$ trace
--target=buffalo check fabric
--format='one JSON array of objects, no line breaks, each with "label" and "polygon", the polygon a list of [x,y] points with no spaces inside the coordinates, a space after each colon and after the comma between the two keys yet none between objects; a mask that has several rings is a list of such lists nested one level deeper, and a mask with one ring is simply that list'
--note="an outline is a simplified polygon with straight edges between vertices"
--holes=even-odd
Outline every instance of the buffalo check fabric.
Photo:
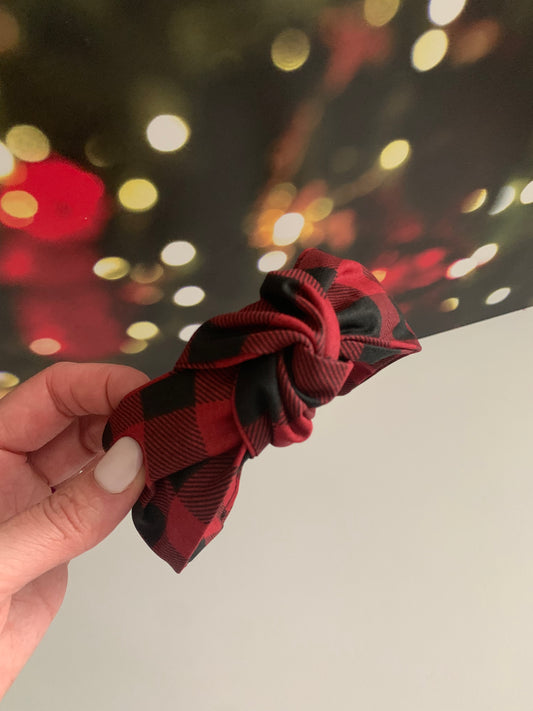
[{"label": "buffalo check fabric", "polygon": [[269,272],[263,281],[258,301],[234,313],[219,315],[207,321],[196,331],[171,371],[128,394],[111,416],[104,431],[103,446],[106,451],[122,436],[134,437],[143,450],[147,484],[132,511],[134,526],[148,545],[178,573],[220,532],[237,496],[243,463],[256,456],[269,444],[282,447],[309,438],[316,408],[351,390],[391,363],[422,349],[400,311],[376,279],[365,267],[354,261],[337,258],[317,249],[306,249],[291,269]]}]

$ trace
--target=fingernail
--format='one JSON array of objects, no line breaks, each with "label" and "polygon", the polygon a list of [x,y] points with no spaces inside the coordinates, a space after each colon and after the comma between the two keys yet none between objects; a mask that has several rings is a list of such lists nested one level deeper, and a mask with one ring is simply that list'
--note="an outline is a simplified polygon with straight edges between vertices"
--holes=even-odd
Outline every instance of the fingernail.
[{"label": "fingernail", "polygon": [[104,489],[110,493],[120,493],[127,489],[136,477],[143,463],[143,453],[138,443],[130,437],[123,437],[114,444],[96,466],[94,473],[95,480]]}]

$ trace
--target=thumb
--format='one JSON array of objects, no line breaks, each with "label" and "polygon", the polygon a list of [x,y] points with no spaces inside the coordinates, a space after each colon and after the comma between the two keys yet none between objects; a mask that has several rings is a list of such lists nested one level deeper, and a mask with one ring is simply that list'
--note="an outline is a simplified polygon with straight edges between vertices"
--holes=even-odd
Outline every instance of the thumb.
[{"label": "thumb", "polygon": [[0,525],[0,598],[14,593],[44,573],[94,547],[110,534],[131,509],[143,490],[145,482],[145,473],[141,448],[133,438],[125,437],[118,440],[115,444],[96,465],[62,485],[50,496]]}]

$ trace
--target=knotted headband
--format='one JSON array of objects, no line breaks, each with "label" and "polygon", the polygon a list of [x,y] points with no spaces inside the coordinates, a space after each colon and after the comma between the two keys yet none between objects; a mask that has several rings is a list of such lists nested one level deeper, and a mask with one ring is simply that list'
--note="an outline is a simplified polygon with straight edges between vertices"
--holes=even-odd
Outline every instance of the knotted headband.
[{"label": "knotted headband", "polygon": [[111,416],[104,431],[103,446],[106,451],[123,435],[135,439],[143,450],[147,483],[132,511],[134,525],[147,544],[178,573],[220,532],[235,500],[244,461],[259,454],[269,443],[281,447],[309,438],[316,408],[348,392],[394,361],[421,350],[419,342],[398,309],[377,280],[365,267],[354,261],[337,258],[314,248],[303,251],[292,269],[269,272],[263,282],[258,301],[234,313],[219,315],[207,321],[195,332],[172,371],[129,393]]}]

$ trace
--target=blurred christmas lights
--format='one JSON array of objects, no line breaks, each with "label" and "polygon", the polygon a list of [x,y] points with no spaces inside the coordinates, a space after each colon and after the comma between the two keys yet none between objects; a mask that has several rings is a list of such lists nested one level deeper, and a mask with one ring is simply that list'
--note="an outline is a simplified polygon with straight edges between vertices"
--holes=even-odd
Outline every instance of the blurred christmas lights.
[{"label": "blurred christmas lights", "polygon": [[364,15],[365,19],[371,26],[380,27],[390,22],[396,14],[400,6],[400,0],[365,0],[364,5]]},{"label": "blurred christmas lights", "polygon": [[477,189],[467,196],[463,202],[461,208],[461,212],[466,214],[473,212],[477,210],[485,204],[488,194],[486,189]]},{"label": "blurred christmas lights", "polygon": [[130,269],[130,264],[125,259],[118,257],[107,257],[99,260],[93,267],[93,272],[102,279],[109,280],[117,280],[122,278],[127,275]]},{"label": "blurred christmas lights", "polygon": [[7,146],[2,142],[0,142],[0,179],[9,176],[13,171],[15,167],[15,160],[13,155]]},{"label": "blurred christmas lights", "polygon": [[0,388],[5,389],[12,388],[19,384],[20,380],[17,376],[11,373],[4,371],[0,371]]},{"label": "blurred christmas lights", "polygon": [[411,59],[412,65],[417,71],[422,72],[429,71],[438,65],[444,58],[447,52],[449,43],[447,35],[443,30],[435,29],[426,32],[419,37],[415,42],[411,51]]},{"label": "blurred christmas lights", "polygon": [[494,305],[500,303],[506,299],[511,292],[511,288],[505,287],[497,290],[493,292],[486,298],[485,303],[488,305]]},{"label": "blurred christmas lights", "polygon": [[308,37],[302,30],[296,29],[288,29],[281,32],[275,39],[272,45],[271,52],[271,57],[275,66],[285,72],[292,72],[302,67],[310,56],[310,42]]},{"label": "blurred christmas lights", "polygon": [[133,339],[138,340],[148,340],[153,338],[159,334],[159,328],[154,323],[147,321],[142,321],[131,324],[126,331],[128,336]]},{"label": "blurred christmas lights", "polygon": [[135,212],[143,212],[152,208],[156,203],[158,199],[158,192],[155,186],[149,180],[138,178],[126,181],[120,188],[118,194],[118,198],[123,207],[128,210]]},{"label": "blurred christmas lights", "polygon": [[152,120],[147,128],[147,138],[151,146],[155,149],[161,152],[173,152],[182,148],[188,142],[190,135],[190,129],[187,123],[183,119],[178,116],[172,115],[159,115]]},{"label": "blurred christmas lights", "polygon": [[166,264],[170,266],[181,266],[190,262],[196,256],[196,249],[192,244],[186,241],[176,241],[168,244],[161,252],[161,260]]},{"label": "blurred christmas lights", "polygon": [[188,307],[196,305],[203,301],[205,297],[205,293],[203,289],[197,286],[186,286],[181,288],[174,294],[173,299],[174,303],[180,306]]},{"label": "blurred christmas lights", "polygon": [[194,323],[186,326],[180,330],[178,335],[179,339],[187,343],[193,335],[198,329],[202,324],[198,323]]},{"label": "blurred christmas lights", "polygon": [[305,224],[305,219],[300,213],[287,213],[278,219],[274,225],[272,242],[278,246],[285,246],[294,243],[299,237]]},{"label": "blurred christmas lights", "polygon": [[428,8],[428,17],[432,23],[440,26],[444,26],[454,21],[462,12],[466,4],[467,0],[430,0]]},{"label": "blurred christmas lights", "polygon": [[275,250],[265,254],[258,260],[257,265],[258,270],[262,272],[267,272],[280,269],[284,266],[288,258],[287,254],[284,252]]},{"label": "blurred christmas lights", "polygon": [[516,189],[510,185],[506,185],[499,192],[493,205],[487,213],[492,216],[499,214],[508,208],[514,202],[516,195]]},{"label": "blurred christmas lights", "polygon": [[49,157],[51,151],[50,142],[44,133],[37,127],[30,125],[16,125],[9,130],[6,136],[6,145],[15,157],[26,162],[39,162],[44,160]]},{"label": "blurred christmas lights", "polygon": [[35,340],[29,344],[29,349],[35,353],[44,356],[49,355],[53,355],[61,350],[61,344],[56,340],[52,338],[40,338]]},{"label": "blurred christmas lights", "polygon": [[383,169],[388,170],[392,170],[403,164],[409,157],[411,150],[409,142],[404,139],[398,139],[388,144],[383,150],[380,155],[380,164]]}]

